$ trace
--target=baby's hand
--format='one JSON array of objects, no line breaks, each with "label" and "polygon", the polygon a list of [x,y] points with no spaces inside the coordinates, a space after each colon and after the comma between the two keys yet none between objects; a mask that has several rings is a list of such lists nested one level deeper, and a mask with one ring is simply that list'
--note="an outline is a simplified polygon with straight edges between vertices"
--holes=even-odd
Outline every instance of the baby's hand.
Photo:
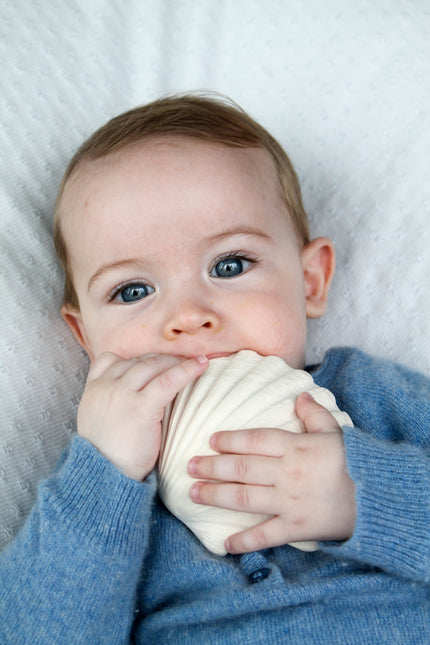
[{"label": "baby's hand", "polygon": [[77,422],[78,434],[90,442],[109,460],[130,478],[142,481],[154,467],[159,454],[161,438],[161,423],[165,408],[182,389],[191,381],[201,375],[208,365],[207,358],[186,359],[165,355],[149,355],[125,360],[113,353],[104,353],[97,358],[91,367],[84,392],[79,406]]},{"label": "baby's hand", "polygon": [[343,440],[339,425],[331,414],[307,395],[299,395],[295,410],[306,427],[306,433],[298,434],[278,429],[260,429],[219,432],[211,437],[211,447],[221,455],[193,458],[188,465],[191,477],[212,481],[198,482],[192,486],[190,494],[194,502],[235,510],[274,515],[269,520],[232,536],[225,542],[229,553],[243,553],[305,540],[343,540],[352,536],[355,524],[356,513],[354,484],[347,474]]}]

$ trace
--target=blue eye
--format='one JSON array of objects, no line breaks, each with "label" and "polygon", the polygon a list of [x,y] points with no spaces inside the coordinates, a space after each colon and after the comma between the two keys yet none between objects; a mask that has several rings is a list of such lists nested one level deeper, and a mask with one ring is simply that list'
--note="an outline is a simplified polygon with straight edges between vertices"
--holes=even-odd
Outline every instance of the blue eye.
[{"label": "blue eye", "polygon": [[210,274],[212,277],[225,278],[232,278],[237,276],[247,270],[251,263],[251,261],[241,257],[235,256],[231,256],[219,260],[215,265]]},{"label": "blue eye", "polygon": [[141,300],[153,293],[154,293],[155,289],[149,285],[141,283],[133,283],[127,285],[123,287],[119,287],[117,291],[113,295],[112,299],[120,302],[128,304],[136,302]]}]

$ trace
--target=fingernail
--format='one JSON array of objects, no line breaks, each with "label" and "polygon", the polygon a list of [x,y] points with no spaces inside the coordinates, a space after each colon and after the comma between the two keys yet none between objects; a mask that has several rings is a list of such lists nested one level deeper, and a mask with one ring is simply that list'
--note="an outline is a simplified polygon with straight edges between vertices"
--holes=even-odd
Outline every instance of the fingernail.
[{"label": "fingernail", "polygon": [[208,358],[204,355],[200,355],[196,357],[197,362],[203,365],[204,364],[208,363]]},{"label": "fingernail", "polygon": [[230,552],[231,548],[231,545],[230,540],[228,537],[225,541],[224,545],[227,552]]},{"label": "fingernail", "polygon": [[303,392],[302,395],[302,397],[308,400],[313,400],[313,398],[310,393],[306,392]]},{"label": "fingernail", "polygon": [[188,471],[190,475],[195,475],[197,471],[197,469],[198,459],[195,457],[193,457],[188,463]]},{"label": "fingernail", "polygon": [[190,490],[190,498],[194,501],[198,501],[199,497],[200,488],[200,484],[198,483],[194,483],[196,484],[193,484]]}]

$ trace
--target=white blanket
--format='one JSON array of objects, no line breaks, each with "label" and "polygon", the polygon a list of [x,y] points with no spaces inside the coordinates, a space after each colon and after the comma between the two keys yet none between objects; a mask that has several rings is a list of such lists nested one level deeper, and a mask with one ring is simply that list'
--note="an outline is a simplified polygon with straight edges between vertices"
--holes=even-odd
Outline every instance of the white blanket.
[{"label": "white blanket", "polygon": [[12,538],[28,513],[36,493],[37,482],[49,473],[73,432],[76,408],[84,384],[87,362],[58,315],[63,285],[51,242],[51,218],[56,189],[68,158],[83,138],[112,115],[162,94],[197,89],[215,90],[230,95],[279,138],[297,168],[314,235],[329,234],[337,245],[338,263],[327,316],[309,326],[308,361],[317,362],[330,345],[351,344],[429,373],[430,253],[430,14],[427,0],[306,0],[144,0],[16,0],[2,3],[0,10],[1,94],[0,144],[2,167],[0,182],[0,384],[2,405],[0,419],[0,547]]}]

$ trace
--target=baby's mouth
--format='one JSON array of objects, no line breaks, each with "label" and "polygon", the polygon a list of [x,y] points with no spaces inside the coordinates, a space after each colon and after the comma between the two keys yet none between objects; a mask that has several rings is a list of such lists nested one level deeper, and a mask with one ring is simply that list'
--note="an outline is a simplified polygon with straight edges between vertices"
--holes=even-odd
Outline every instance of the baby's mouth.
[{"label": "baby's mouth", "polygon": [[217,353],[212,353],[206,354],[206,355],[209,360],[215,358],[226,357],[231,355],[233,353],[231,352],[215,352]]}]

